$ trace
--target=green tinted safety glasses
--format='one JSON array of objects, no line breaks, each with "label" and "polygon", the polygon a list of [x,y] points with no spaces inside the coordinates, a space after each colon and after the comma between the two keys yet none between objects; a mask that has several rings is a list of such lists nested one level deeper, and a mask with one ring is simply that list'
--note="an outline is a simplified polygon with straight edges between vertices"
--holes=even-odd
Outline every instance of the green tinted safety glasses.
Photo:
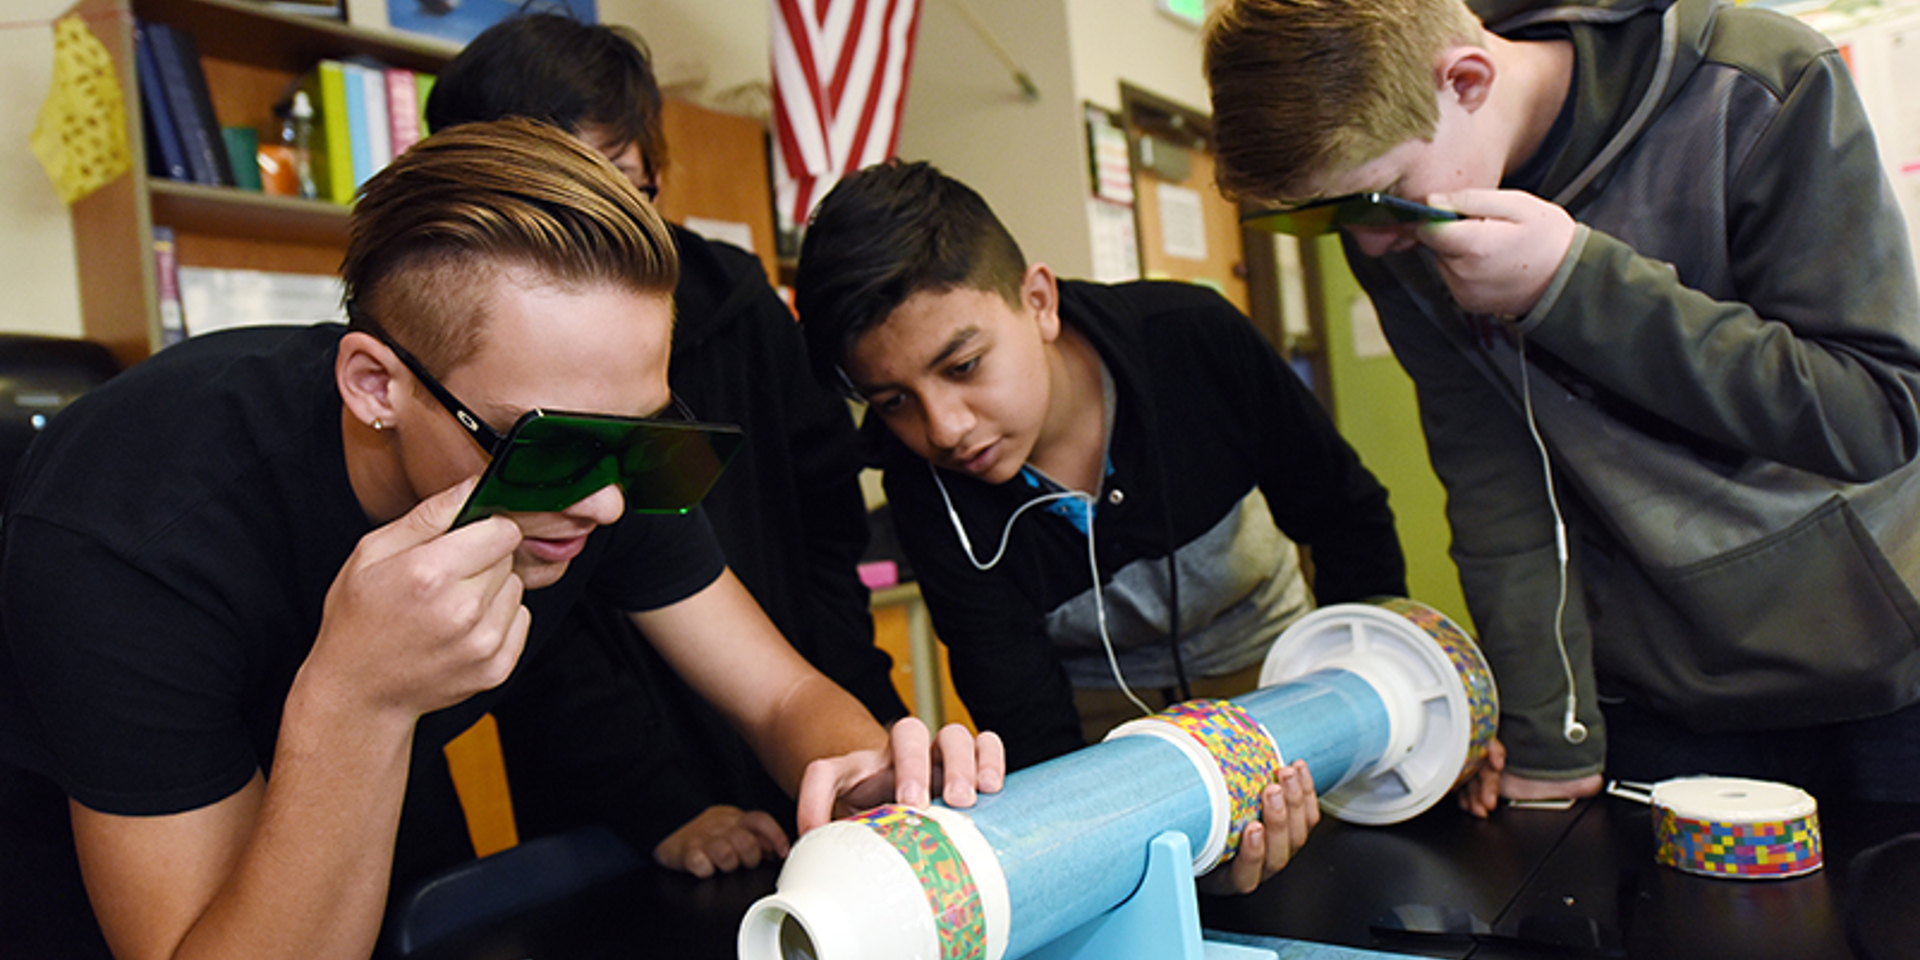
[{"label": "green tinted safety glasses", "polygon": [[1364,192],[1316,201],[1284,209],[1254,211],[1242,216],[1242,224],[1270,232],[1300,237],[1318,236],[1346,226],[1381,227],[1412,223],[1464,220],[1461,214],[1377,192]]},{"label": "green tinted safety glasses", "polygon": [[350,319],[389,347],[413,375],[492,459],[454,522],[455,527],[501,512],[533,513],[562,511],[609,485],[621,486],[629,513],[684,514],[698,504],[745,440],[738,426],[696,422],[678,397],[670,397],[669,411],[680,420],[534,410],[525,413],[503,437],[440,383],[417,358],[392,340],[350,299],[346,305]]},{"label": "green tinted safety glasses", "polygon": [[454,523],[456,527],[498,512],[533,513],[561,511],[611,484],[622,488],[628,512],[682,515],[698,504],[745,440],[738,426],[705,423],[533,410],[523,415],[493,451],[493,459]]}]

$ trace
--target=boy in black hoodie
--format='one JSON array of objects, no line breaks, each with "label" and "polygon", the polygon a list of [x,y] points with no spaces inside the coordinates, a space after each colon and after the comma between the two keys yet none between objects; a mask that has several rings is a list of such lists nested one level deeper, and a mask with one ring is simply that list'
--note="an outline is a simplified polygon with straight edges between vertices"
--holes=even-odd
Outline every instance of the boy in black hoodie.
[{"label": "boy in black hoodie", "polygon": [[[875,166],[842,180],[821,204],[808,228],[796,281],[797,302],[817,375],[866,400],[885,468],[889,503],[941,639],[949,648],[955,685],[978,723],[1001,734],[1014,768],[1066,752],[1105,732],[1082,727],[1101,691],[1132,697],[1138,712],[1195,694],[1229,696],[1253,689],[1270,640],[1313,605],[1405,593],[1404,566],[1386,496],[1296,376],[1233,306],[1205,288],[1163,282],[1108,286],[1057,280],[1046,264],[1029,263],[979,195],[925,163]],[[1309,776],[1296,764],[1264,795],[1265,832],[1281,831],[1249,849],[1215,883],[1246,891],[1282,865],[1318,815]],[[1311,547],[1315,577],[1310,597],[1295,542]]]}]

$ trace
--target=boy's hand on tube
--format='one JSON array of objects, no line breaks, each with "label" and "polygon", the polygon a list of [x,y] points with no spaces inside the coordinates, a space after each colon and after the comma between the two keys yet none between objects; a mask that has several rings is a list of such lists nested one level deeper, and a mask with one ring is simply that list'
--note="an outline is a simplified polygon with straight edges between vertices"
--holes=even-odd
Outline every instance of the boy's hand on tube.
[{"label": "boy's hand on tube", "polygon": [[1264,788],[1261,799],[1262,819],[1243,828],[1238,849],[1231,861],[1211,871],[1199,880],[1200,889],[1211,894],[1249,893],[1285,866],[1303,845],[1321,817],[1312,777],[1304,760],[1297,760],[1280,771],[1275,781]]},{"label": "boy's hand on tube", "polygon": [[807,768],[801,784],[796,824],[800,834],[834,819],[891,801],[911,806],[928,806],[932,799],[932,783],[941,783],[941,800],[955,809],[972,806],[978,792],[998,792],[1005,779],[1005,750],[999,736],[990,732],[976,734],[957,724],[946,725],[935,739],[920,720],[910,717],[897,722],[890,731],[888,747],[813,761]]}]

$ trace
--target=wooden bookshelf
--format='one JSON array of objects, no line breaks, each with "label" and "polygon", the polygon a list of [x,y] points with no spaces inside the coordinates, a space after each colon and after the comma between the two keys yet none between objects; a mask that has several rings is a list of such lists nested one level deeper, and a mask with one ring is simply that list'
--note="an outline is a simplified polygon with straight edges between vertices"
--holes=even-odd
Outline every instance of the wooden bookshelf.
[{"label": "wooden bookshelf", "polygon": [[[166,24],[195,37],[215,112],[224,126],[254,126],[266,141],[278,128],[272,109],[319,60],[358,56],[425,73],[435,73],[459,51],[457,45],[434,38],[269,10],[243,0],[80,0],[73,8],[113,56],[125,97],[132,170],[71,207],[84,334],[109,347],[124,365],[149,356],[161,343],[158,290],[150,240],[155,223],[174,228],[179,265],[318,274],[336,273],[346,243],[349,208],[325,201],[284,197],[149,177],[133,51],[133,19]],[[674,159],[663,177],[662,214],[679,222],[695,216],[746,224],[753,230],[756,251],[772,273],[774,244],[765,131],[762,121],[668,100],[663,117]]]},{"label": "wooden bookshelf", "polygon": [[124,365],[147,357],[160,343],[160,320],[150,237],[156,222],[174,227],[180,265],[327,274],[336,271],[346,238],[347,208],[338,205],[149,177],[133,51],[133,18],[166,24],[191,34],[198,43],[216,113],[225,126],[253,126],[269,136],[276,128],[271,107],[287,95],[291,84],[321,59],[360,55],[414,70],[434,72],[458,51],[453,45],[383,29],[366,29],[327,19],[278,13],[238,0],[82,0],[73,7],[113,57],[125,98],[132,171],[72,206],[83,328],[87,337],[107,345]]}]

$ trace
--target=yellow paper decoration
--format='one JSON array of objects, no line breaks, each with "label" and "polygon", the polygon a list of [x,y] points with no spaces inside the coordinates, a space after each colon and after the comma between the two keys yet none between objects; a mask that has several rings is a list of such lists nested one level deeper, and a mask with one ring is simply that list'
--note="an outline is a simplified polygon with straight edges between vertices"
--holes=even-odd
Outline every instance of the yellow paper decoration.
[{"label": "yellow paper decoration", "polygon": [[129,170],[131,163],[127,139],[125,105],[114,62],[105,46],[87,29],[78,15],[70,14],[54,24],[54,66],[51,86],[30,137],[30,144],[63,201],[71,205]]}]

